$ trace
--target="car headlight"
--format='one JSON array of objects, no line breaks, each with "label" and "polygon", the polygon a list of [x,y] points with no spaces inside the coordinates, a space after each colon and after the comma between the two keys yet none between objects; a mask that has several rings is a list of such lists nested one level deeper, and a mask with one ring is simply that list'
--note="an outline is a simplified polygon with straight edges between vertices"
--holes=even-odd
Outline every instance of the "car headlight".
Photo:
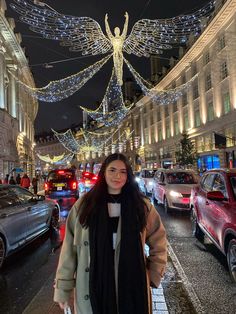
[{"label": "car headlight", "polygon": [[176,197],[183,197],[181,193],[171,190],[169,194],[171,195],[169,196]]}]

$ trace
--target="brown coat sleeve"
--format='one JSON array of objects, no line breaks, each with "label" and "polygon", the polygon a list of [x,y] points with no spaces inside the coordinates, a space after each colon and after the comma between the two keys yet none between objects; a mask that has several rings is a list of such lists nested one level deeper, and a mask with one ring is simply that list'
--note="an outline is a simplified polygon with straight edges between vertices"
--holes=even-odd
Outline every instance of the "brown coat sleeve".
[{"label": "brown coat sleeve", "polygon": [[160,216],[155,208],[152,204],[148,202],[149,212],[147,222],[146,239],[146,243],[149,248],[149,255],[147,259],[147,267],[149,275],[150,281],[156,287],[158,287],[163,276],[166,268],[167,260],[167,245],[166,232],[161,220]]}]

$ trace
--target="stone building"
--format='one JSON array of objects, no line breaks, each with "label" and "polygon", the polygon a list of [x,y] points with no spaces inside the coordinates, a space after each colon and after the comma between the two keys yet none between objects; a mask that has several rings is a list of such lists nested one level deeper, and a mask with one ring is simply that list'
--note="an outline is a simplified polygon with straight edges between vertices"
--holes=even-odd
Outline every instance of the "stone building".
[{"label": "stone building", "polygon": [[5,0],[0,0],[0,179],[4,178],[7,173],[17,168],[22,170],[32,176],[34,172],[34,122],[38,109],[38,102],[23,89],[17,82],[19,80],[30,86],[34,87],[35,85],[33,77],[29,67],[28,61],[25,55],[24,50],[21,46],[21,35],[14,32],[15,24],[14,19],[5,17],[5,12],[7,8]]}]

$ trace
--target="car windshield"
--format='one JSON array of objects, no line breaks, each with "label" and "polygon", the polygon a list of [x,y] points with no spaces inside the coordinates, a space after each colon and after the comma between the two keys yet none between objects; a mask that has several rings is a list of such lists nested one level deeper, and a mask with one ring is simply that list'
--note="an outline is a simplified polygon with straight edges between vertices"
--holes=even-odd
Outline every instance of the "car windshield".
[{"label": "car windshield", "polygon": [[193,174],[185,172],[173,172],[171,173],[167,173],[166,175],[167,179],[167,183],[170,184],[193,184],[197,183],[195,179]]},{"label": "car windshield", "polygon": [[236,198],[236,176],[232,176],[234,177],[230,177],[230,181],[234,195],[235,200]]},{"label": "car windshield", "polygon": [[156,171],[154,170],[145,170],[143,173],[143,177],[146,178],[153,178]]}]

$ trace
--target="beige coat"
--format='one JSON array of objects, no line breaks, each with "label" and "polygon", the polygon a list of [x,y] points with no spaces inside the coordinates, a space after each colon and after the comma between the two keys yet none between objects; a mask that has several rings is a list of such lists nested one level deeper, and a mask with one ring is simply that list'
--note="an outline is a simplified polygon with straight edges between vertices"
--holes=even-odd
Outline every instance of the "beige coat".
[{"label": "beige coat", "polygon": [[[69,300],[71,292],[75,287],[75,309],[78,314],[92,314],[91,304],[89,298],[89,267],[90,263],[89,240],[89,234],[88,229],[82,228],[79,222],[77,211],[80,204],[80,199],[73,206],[67,219],[65,239],[63,243],[56,275],[55,283],[54,302],[63,302]],[[167,259],[167,243],[165,230],[158,213],[154,206],[148,201],[146,201],[149,209],[149,212],[146,229],[142,232],[141,236],[143,248],[146,242],[149,248],[149,255],[146,259],[148,291],[150,298],[149,314],[152,312],[151,307],[150,281],[158,287],[165,270]],[[118,265],[120,248],[121,232],[121,219],[119,219],[117,234],[115,253],[115,278],[117,284]]]}]

